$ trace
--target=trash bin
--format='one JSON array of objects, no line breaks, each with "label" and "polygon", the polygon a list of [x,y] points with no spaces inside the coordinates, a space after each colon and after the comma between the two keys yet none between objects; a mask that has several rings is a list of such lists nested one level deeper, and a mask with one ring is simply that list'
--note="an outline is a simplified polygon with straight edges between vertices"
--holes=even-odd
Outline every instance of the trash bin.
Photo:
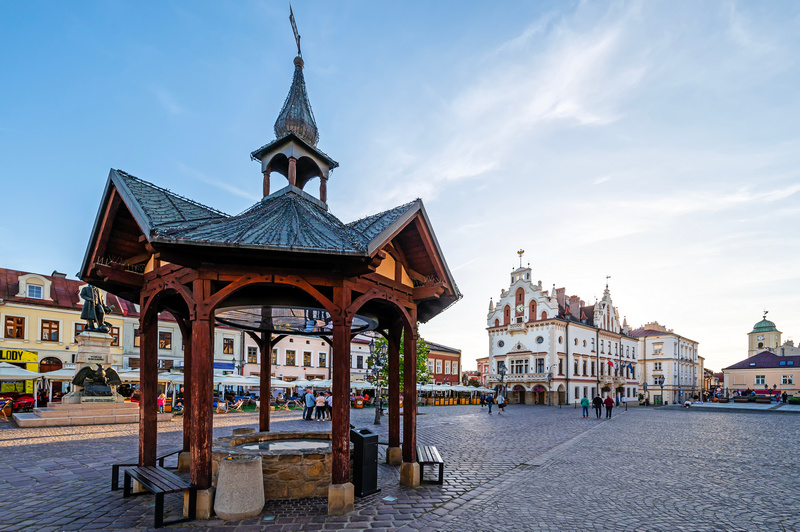
[{"label": "trash bin", "polygon": [[381,491],[377,488],[378,442],[378,435],[365,428],[360,429],[351,429],[350,434],[350,438],[354,445],[353,472],[354,495],[362,497]]}]

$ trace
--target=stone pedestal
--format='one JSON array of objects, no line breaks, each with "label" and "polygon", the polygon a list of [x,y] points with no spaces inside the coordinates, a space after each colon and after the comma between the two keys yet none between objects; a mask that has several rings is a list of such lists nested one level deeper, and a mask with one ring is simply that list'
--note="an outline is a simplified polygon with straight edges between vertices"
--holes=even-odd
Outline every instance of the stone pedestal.
[{"label": "stone pedestal", "polygon": [[354,507],[354,485],[350,482],[342,484],[331,484],[328,489],[328,516],[338,516],[345,515],[353,511]]},{"label": "stone pedestal", "polygon": [[[104,368],[113,365],[113,356],[110,350],[113,339],[111,335],[107,333],[85,331],[77,336],[78,348],[76,356],[76,375],[83,368],[88,366],[94,368],[96,364],[101,364]],[[95,403],[119,403],[124,402],[124,398],[116,393],[116,387],[112,387],[112,396],[83,396],[83,387],[73,385],[71,392],[62,397],[62,404]]]},{"label": "stone pedestal", "polygon": [[188,451],[184,451],[178,454],[178,471],[185,472],[190,470],[191,460],[191,453]]},{"label": "stone pedestal", "polygon": [[[214,501],[216,491],[214,487],[202,490],[197,490],[196,495],[196,514],[195,519],[200,520],[210,520],[214,515]],[[184,493],[184,506],[183,513],[184,517],[188,517],[189,507],[189,493],[188,491]]]},{"label": "stone pedestal", "polygon": [[401,466],[400,473],[400,484],[409,487],[418,487],[420,484],[420,468],[419,463],[408,463],[404,462]]},{"label": "stone pedestal", "polygon": [[388,447],[386,454],[386,463],[394,466],[401,465],[402,461],[402,451],[401,447]]},{"label": "stone pedestal", "polygon": [[224,520],[240,520],[258,516],[261,512],[265,504],[261,460],[259,456],[238,456],[225,458],[220,464],[217,491],[214,503],[214,510],[217,516]]}]

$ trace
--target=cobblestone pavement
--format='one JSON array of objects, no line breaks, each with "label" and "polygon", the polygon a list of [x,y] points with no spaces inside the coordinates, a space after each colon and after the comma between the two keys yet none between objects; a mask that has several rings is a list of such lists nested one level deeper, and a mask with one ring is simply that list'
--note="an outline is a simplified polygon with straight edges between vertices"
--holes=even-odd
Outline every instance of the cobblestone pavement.
[{"label": "cobblestone pavement", "polygon": [[[616,412],[611,420],[581,419],[580,410],[511,405],[504,416],[490,415],[478,406],[421,408],[418,424],[418,443],[436,445],[446,462],[444,485],[426,484],[416,490],[398,486],[399,468],[379,465],[380,493],[356,500],[354,513],[341,517],[326,517],[327,500],[268,501],[260,517],[243,521],[199,521],[167,529],[273,530],[277,531],[362,529],[394,530],[800,530],[796,452],[800,416],[637,408]],[[152,495],[123,499],[120,491],[110,492],[110,464],[136,455],[138,425],[20,429],[1,424],[0,439],[0,530],[142,530],[152,526],[154,506]],[[230,435],[232,427],[257,426],[256,414],[216,415],[214,437]],[[273,414],[273,431],[328,427],[329,423],[303,422],[297,411]],[[181,422],[159,424],[159,448],[169,448],[181,444]],[[387,440],[387,426],[372,427],[373,410],[353,410],[350,415],[355,426],[375,428],[382,442]],[[167,495],[167,509],[173,518],[182,510],[181,497]]]}]

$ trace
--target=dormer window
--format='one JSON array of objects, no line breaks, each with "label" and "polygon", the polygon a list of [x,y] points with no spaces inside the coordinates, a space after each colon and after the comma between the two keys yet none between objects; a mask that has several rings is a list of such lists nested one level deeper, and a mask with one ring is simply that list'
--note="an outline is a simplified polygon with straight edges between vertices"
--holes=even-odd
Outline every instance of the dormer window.
[{"label": "dormer window", "polygon": [[43,287],[39,285],[27,284],[27,297],[34,299],[43,299]]}]

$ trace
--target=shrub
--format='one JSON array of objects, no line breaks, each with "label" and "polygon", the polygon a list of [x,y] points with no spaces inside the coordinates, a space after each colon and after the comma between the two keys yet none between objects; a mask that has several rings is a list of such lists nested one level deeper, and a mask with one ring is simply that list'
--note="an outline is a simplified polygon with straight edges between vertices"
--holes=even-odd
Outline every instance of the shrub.
[{"label": "shrub", "polygon": [[787,400],[788,404],[800,404],[800,397],[788,397]]}]

